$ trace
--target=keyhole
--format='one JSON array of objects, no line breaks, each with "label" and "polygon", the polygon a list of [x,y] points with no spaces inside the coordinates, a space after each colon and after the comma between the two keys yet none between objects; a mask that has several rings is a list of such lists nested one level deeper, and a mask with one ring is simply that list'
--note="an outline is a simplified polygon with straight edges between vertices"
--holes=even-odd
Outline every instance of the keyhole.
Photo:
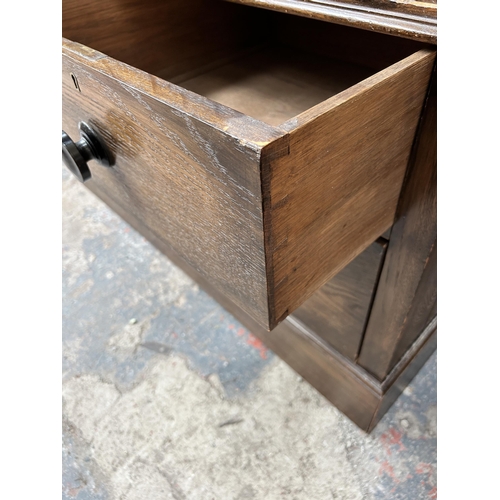
[{"label": "keyhole", "polygon": [[70,73],[70,75],[73,81],[75,87],[80,93],[81,91],[78,81],[76,77],[73,73]]}]

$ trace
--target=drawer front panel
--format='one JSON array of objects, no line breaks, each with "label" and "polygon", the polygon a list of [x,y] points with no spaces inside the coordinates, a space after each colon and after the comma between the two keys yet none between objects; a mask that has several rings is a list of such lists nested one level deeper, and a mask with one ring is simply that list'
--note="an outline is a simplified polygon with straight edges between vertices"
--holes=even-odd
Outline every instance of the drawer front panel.
[{"label": "drawer front panel", "polygon": [[[267,294],[264,253],[260,177],[260,149],[251,142],[252,128],[245,123],[243,115],[218,113],[219,128],[201,120],[158,99],[160,92],[172,102],[182,99],[166,84],[158,89],[155,97],[136,89],[141,83],[126,72],[113,79],[92,66],[104,67],[108,59],[97,53],[88,50],[88,61],[68,50],[63,58],[63,127],[75,140],[79,136],[78,121],[86,121],[102,134],[116,158],[116,165],[107,169],[91,162],[92,179],[86,185],[97,194],[102,193],[161,239],[165,241],[193,267],[249,314],[260,319],[267,317]],[[191,93],[189,106],[196,107],[196,96]],[[232,136],[228,132],[248,138],[247,143]],[[75,88],[72,75],[77,78],[79,90]]]},{"label": "drawer front panel", "polygon": [[339,352],[354,361],[358,354],[370,308],[386,248],[386,242],[381,243],[375,242],[343,269],[293,313],[293,317],[297,319],[309,329],[326,341]]}]

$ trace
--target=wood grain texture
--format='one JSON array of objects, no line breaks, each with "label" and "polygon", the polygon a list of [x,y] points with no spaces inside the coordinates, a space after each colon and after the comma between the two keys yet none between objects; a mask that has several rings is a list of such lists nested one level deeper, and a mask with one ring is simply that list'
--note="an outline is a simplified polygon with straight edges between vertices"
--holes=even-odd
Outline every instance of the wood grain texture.
[{"label": "wood grain texture", "polygon": [[269,43],[266,47],[190,79],[178,83],[185,88],[216,101],[269,124],[277,126],[372,75],[374,71],[362,66],[318,55],[311,51],[305,51]]},{"label": "wood grain texture", "polygon": [[412,40],[393,37],[369,30],[356,29],[351,27],[325,22],[320,20],[285,14],[278,12],[268,12],[272,15],[269,20],[275,41],[298,50],[306,51],[372,69],[375,72],[381,71],[399,61],[424,48],[435,49],[432,45]]},{"label": "wood grain texture", "polygon": [[251,331],[259,338],[307,381],[363,430],[368,430],[374,414],[380,403],[382,395],[376,382],[354,364],[336,352],[312,332],[291,317],[270,332],[255,329]]},{"label": "wood grain texture", "polygon": [[210,1],[204,0],[99,0],[62,0],[62,24],[64,37],[95,49],[111,57],[170,81],[184,74],[191,74],[217,63],[219,59],[231,59],[254,43],[255,36],[253,26],[257,21],[262,28],[260,43],[264,42],[266,35],[265,15],[256,10],[215,0]]},{"label": "wood grain texture", "polygon": [[[435,301],[432,293],[434,254],[430,252],[413,290],[414,299],[406,313],[410,321],[399,332],[397,349],[384,352],[389,370],[382,381],[335,350],[310,327],[293,318],[276,325],[390,227],[434,54],[426,49],[413,55],[415,43],[335,25],[219,1],[104,0],[100,2],[63,0],[63,34],[90,46],[63,40],[63,127],[77,140],[79,120],[87,121],[103,135],[117,160],[110,170],[90,162],[93,178],[87,186],[201,285],[261,339],[364,430],[370,430],[432,350],[429,327],[419,336],[419,329],[435,315]],[[248,90],[255,92],[260,86],[241,81],[238,71],[246,71],[250,81],[267,64],[264,91],[270,98],[248,100]],[[278,47],[290,56],[301,48],[307,57],[280,70],[280,59],[272,49]],[[229,75],[230,84],[237,83],[236,93],[212,81],[213,74],[240,67]],[[198,79],[210,89],[196,94],[172,83]],[[344,72],[352,64],[369,67],[369,75],[353,76]],[[428,148],[419,149],[414,163],[427,162]],[[405,34],[404,22],[380,30]],[[422,192],[408,183],[409,198]],[[329,14],[311,15],[319,19],[334,20]],[[261,106],[255,120],[250,109]],[[420,140],[429,140],[424,126]],[[395,245],[405,230],[398,228]],[[293,92],[282,88],[290,83]]]},{"label": "wood grain texture", "polygon": [[262,156],[265,239],[270,301],[270,324],[274,326],[293,311],[392,225],[413,140],[435,55],[434,51],[422,50],[307,111],[280,126],[290,134],[264,147]]},{"label": "wood grain texture", "polygon": [[436,44],[437,40],[437,7],[435,1],[426,2],[415,0],[410,1],[402,0],[373,0],[369,1],[355,0],[228,0],[233,2],[273,10],[320,20],[379,32]]},{"label": "wood grain texture", "polygon": [[[390,227],[431,61],[435,51],[422,50],[367,78],[374,71],[317,54],[310,46],[305,53],[271,43],[263,53],[254,43],[242,63],[227,60],[217,48],[195,37],[194,45],[201,45],[199,55],[178,64],[172,48],[165,51],[163,62],[146,60],[144,68],[170,68],[165,73],[196,87],[195,82],[210,82],[203,92],[213,97],[215,92],[223,105],[75,42],[65,40],[63,76],[64,88],[63,112],[65,129],[76,139],[78,121],[87,120],[106,138],[118,161],[113,169],[94,168],[89,187],[96,184],[135,214],[223,292],[235,297],[236,303],[270,330]],[[96,30],[72,14],[72,32],[81,35],[134,61],[135,55],[113,40],[113,30],[123,37],[122,16],[132,16],[139,2],[127,1],[131,11],[118,12],[107,36]],[[173,22],[171,43],[181,52],[183,40],[206,28],[198,16],[199,2],[192,0],[197,13],[189,18],[181,17],[182,5],[178,1],[168,2],[168,25]],[[224,12],[217,27],[241,25],[240,9],[254,10],[221,2]],[[243,111],[260,108],[272,124],[298,114],[276,128],[233,109],[235,99],[246,103]],[[120,6],[110,0],[104,4],[104,19]],[[277,24],[277,13],[268,13],[264,22]],[[249,47],[245,29],[241,29],[241,46]],[[226,44],[239,35],[231,27]],[[161,36],[152,52],[161,54]],[[216,77],[231,67],[226,80]],[[140,45],[150,41],[137,34]],[[75,89],[73,77],[77,78],[80,91]],[[319,102],[337,91],[337,96]],[[196,66],[203,59],[202,69]]]},{"label": "wood grain texture", "polygon": [[[419,131],[414,147],[404,188],[402,192],[396,220],[393,227],[386,257],[372,311],[358,362],[380,380],[384,379],[393,367],[404,350],[400,347],[409,345],[418,333],[418,326],[414,329],[408,320],[421,323],[421,317],[427,315],[421,309],[412,313],[412,308],[426,305],[430,311],[434,310],[435,267],[433,263],[437,230],[436,205],[437,147],[436,124],[436,79],[434,74]],[[429,298],[417,305],[412,305],[427,294],[426,288],[429,288]],[[429,273],[424,272],[429,265]]]},{"label": "wood grain texture", "polygon": [[338,353],[312,331],[290,317],[270,333],[238,306],[225,294],[221,292],[172,248],[164,239],[153,232],[129,210],[116,203],[105,191],[99,189],[99,185],[93,184],[92,189],[105,203],[179,267],[279,356],[364,431],[370,432],[415,375],[435,349],[435,320],[429,325],[382,384],[362,368]]},{"label": "wood grain texture", "polygon": [[[279,135],[274,129],[187,91],[86,49],[80,54],[78,44],[66,42],[63,60],[63,127],[74,139],[78,138],[77,124],[81,120],[89,122],[103,135],[116,158],[116,164],[112,169],[91,165],[93,178],[87,184],[89,188],[96,186],[138,219],[153,232],[163,238],[194,267],[217,287],[232,297],[237,304],[266,325],[267,309],[266,275],[262,224],[262,209],[260,175],[260,147]],[[77,75],[81,92],[75,89],[71,74]]]},{"label": "wood grain texture", "polygon": [[375,242],[370,246],[343,269],[294,312],[293,317],[324,340],[342,355],[354,361],[357,357],[361,343],[383,259],[387,242]]},{"label": "wood grain texture", "polygon": [[437,345],[437,321],[434,317],[424,330],[417,338],[412,346],[407,350],[405,354],[380,386],[383,392],[383,396],[370,424],[367,432],[369,432],[374,429],[377,424],[393,404],[436,349]]},{"label": "wood grain texture", "polygon": [[431,321],[437,315],[437,240],[433,245],[425,266],[409,312],[404,325],[400,338],[393,355],[390,365],[395,366],[408,350],[420,333]]}]

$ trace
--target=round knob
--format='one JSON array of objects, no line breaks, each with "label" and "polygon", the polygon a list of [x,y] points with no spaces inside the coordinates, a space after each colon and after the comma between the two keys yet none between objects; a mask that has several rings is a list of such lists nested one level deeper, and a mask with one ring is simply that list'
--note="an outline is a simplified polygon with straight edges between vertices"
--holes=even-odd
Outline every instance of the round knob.
[{"label": "round knob", "polygon": [[113,164],[112,156],[102,138],[97,132],[84,122],[80,122],[79,126],[81,137],[79,141],[75,143],[68,134],[62,131],[62,157],[65,164],[70,171],[82,182],[84,182],[91,178],[91,173],[87,163],[91,160],[95,160],[104,166],[109,167]]}]

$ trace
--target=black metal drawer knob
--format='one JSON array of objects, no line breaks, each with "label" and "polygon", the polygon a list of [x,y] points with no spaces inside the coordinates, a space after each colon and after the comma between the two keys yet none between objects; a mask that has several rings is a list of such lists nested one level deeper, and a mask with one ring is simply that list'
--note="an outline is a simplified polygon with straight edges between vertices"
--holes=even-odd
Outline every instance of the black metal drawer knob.
[{"label": "black metal drawer knob", "polygon": [[113,158],[110,152],[102,138],[97,132],[84,122],[80,122],[79,126],[81,137],[79,141],[75,143],[66,132],[62,131],[62,157],[66,166],[81,182],[85,182],[91,178],[91,173],[87,163],[91,160],[95,160],[104,166],[108,167],[113,164]]}]

